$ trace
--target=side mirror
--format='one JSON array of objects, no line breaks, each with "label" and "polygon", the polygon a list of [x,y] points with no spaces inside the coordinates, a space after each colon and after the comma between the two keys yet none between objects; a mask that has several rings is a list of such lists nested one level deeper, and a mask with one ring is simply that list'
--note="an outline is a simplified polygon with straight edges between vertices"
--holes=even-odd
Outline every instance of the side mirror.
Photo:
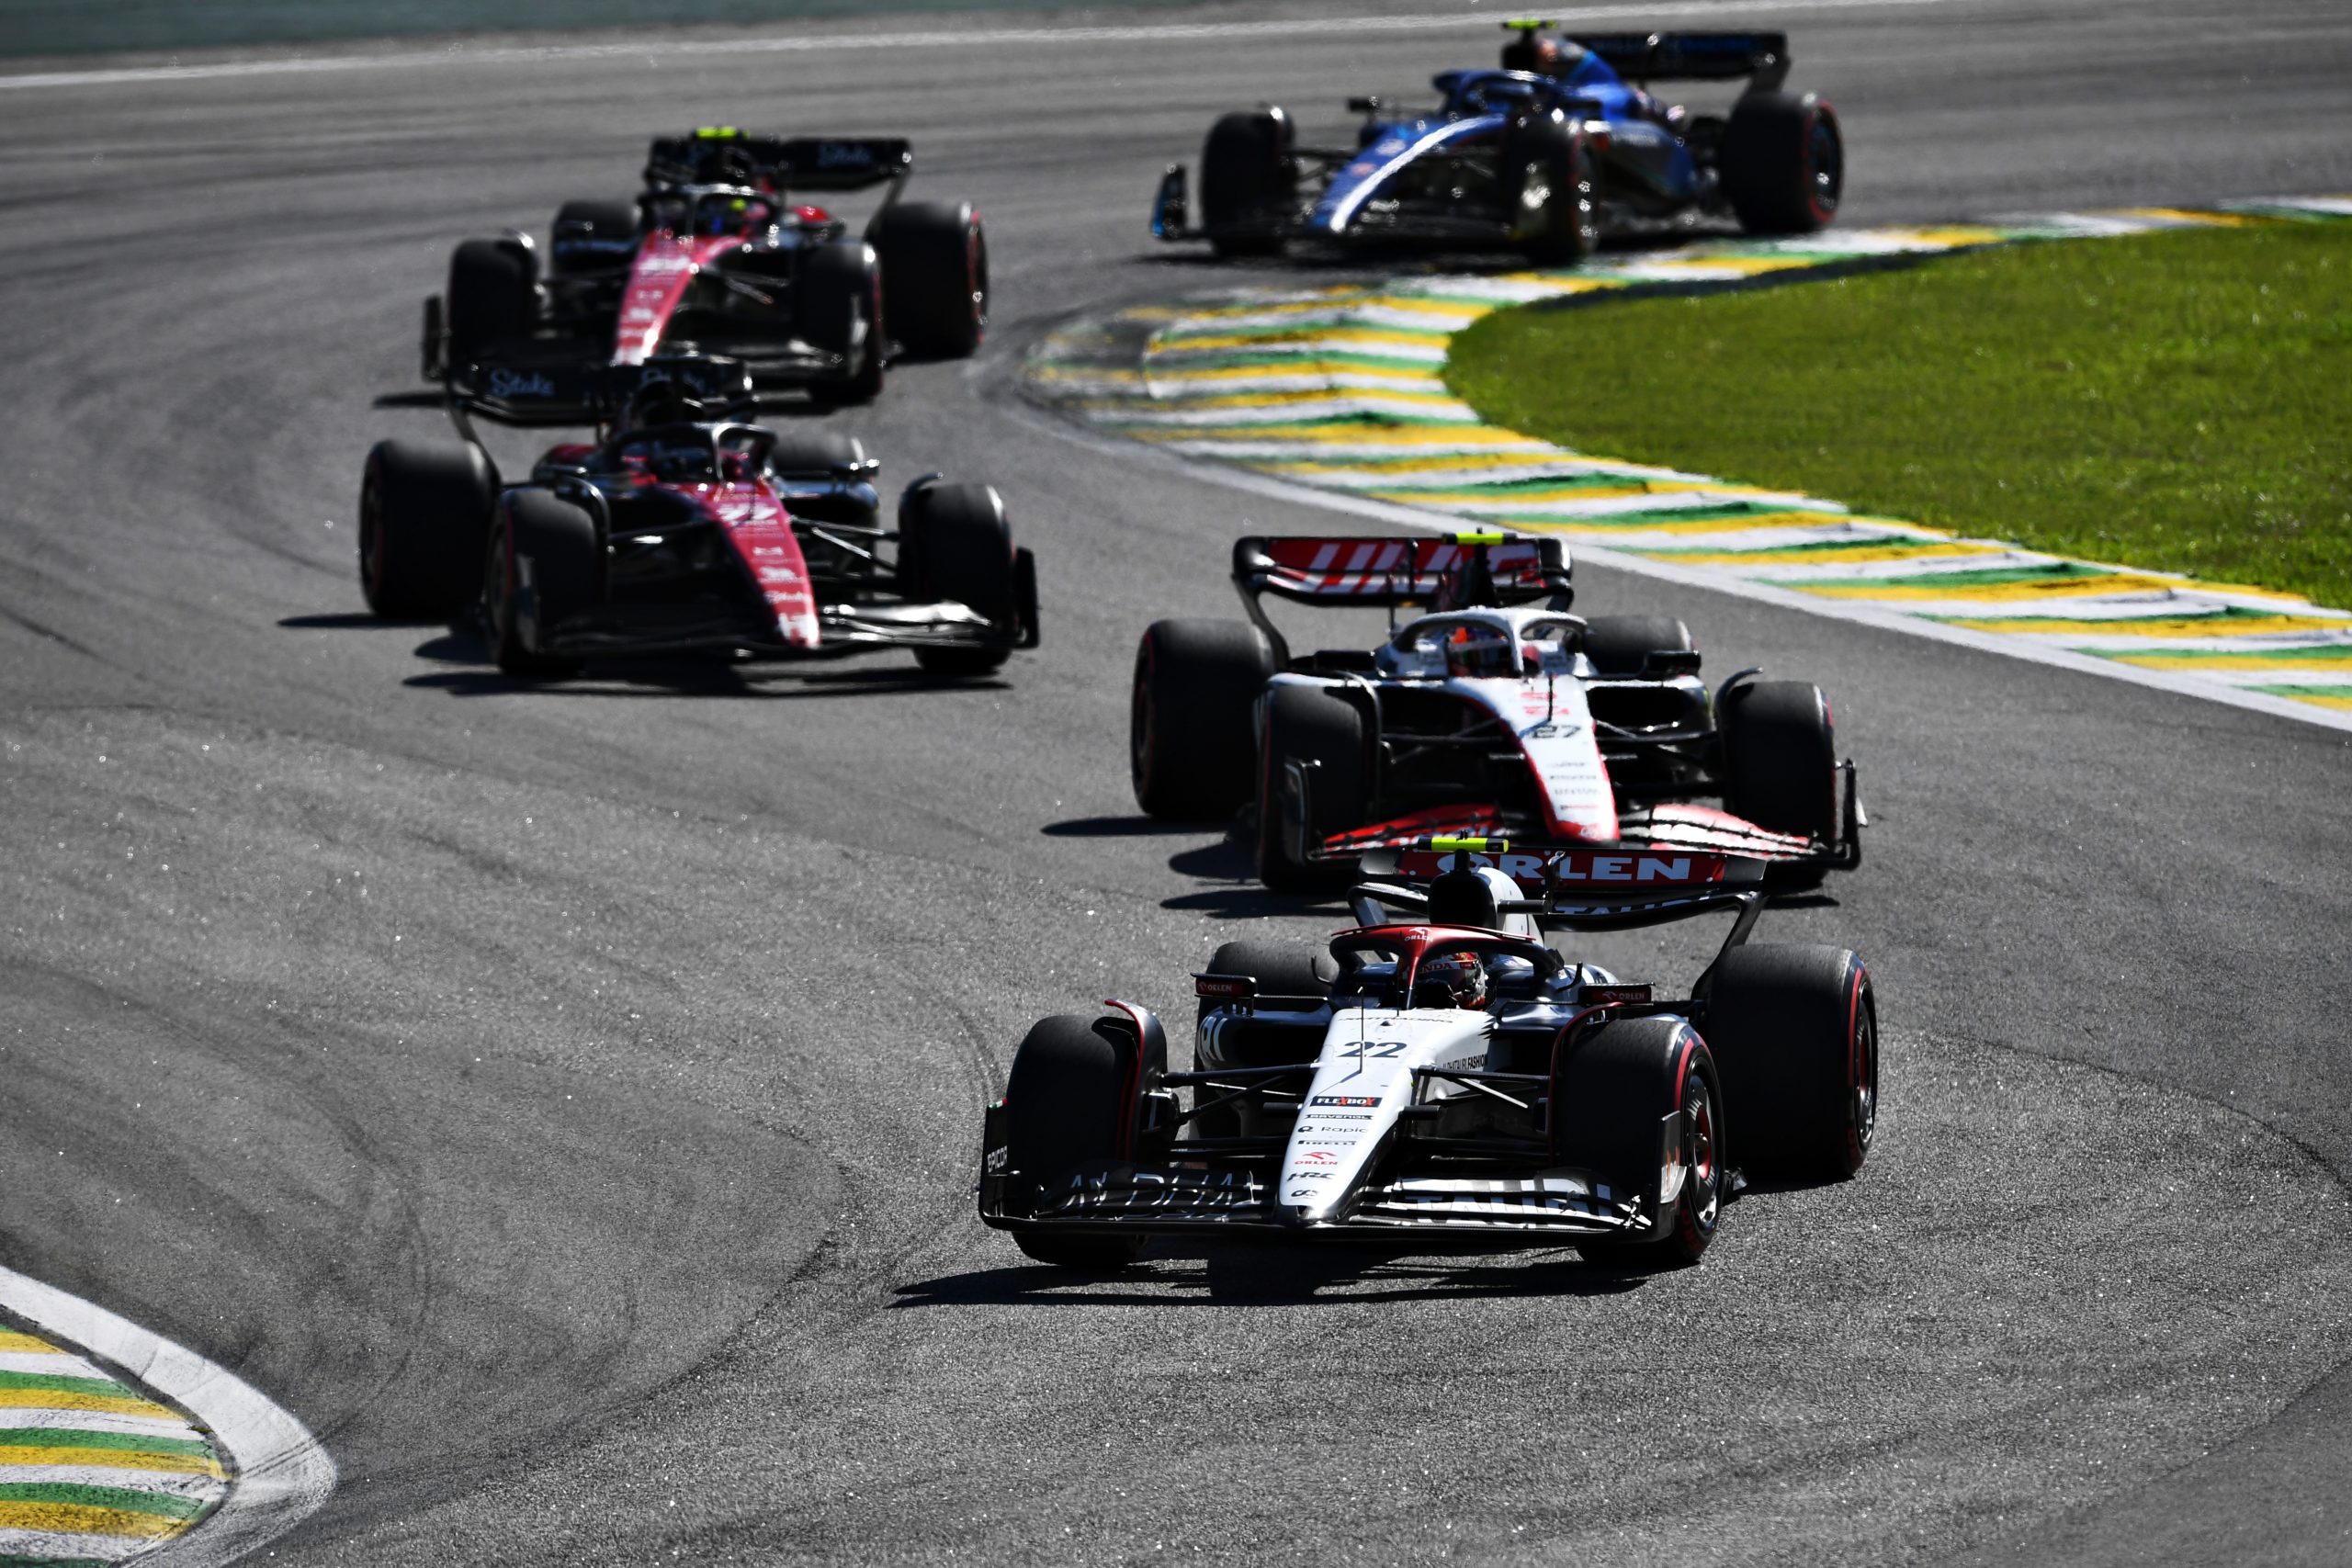
[{"label": "side mirror", "polygon": [[1646,677],[1664,677],[1696,674],[1701,668],[1702,655],[1697,649],[1654,649],[1645,653],[1642,673]]},{"label": "side mirror", "polygon": [[1385,100],[1376,96],[1350,97],[1346,102],[1348,111],[1368,115],[1377,114],[1385,106]]}]

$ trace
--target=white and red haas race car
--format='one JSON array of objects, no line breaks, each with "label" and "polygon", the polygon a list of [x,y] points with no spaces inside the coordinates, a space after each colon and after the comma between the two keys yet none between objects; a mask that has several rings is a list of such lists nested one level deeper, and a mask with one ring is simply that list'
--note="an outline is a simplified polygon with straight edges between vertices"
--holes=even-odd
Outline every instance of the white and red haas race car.
[{"label": "white and red haas race car", "polygon": [[[1161,620],[1140,641],[1132,686],[1130,760],[1136,801],[1153,817],[1203,819],[1253,807],[1256,869],[1265,886],[1284,892],[1343,886],[1363,852],[1440,835],[1498,835],[1558,843],[1642,844],[1730,853],[1770,862],[1777,886],[1815,885],[1826,871],[1858,864],[1863,816],[1852,761],[1838,757],[1829,703],[1816,685],[1737,673],[1710,693],[1687,627],[1672,616],[1576,616],[1567,549],[1559,539],[1470,533],[1408,537],[1242,537],[1234,547],[1234,578],[1248,620]],[[1261,603],[1266,594],[1306,604],[1387,608],[1389,632],[1376,648],[1294,654]],[[1427,611],[1397,625],[1397,608]]]},{"label": "white and red haas race car", "polygon": [[[1253,1232],[1292,1236],[1452,1233],[1577,1247],[1593,1260],[1638,1269],[1694,1264],[1714,1237],[1725,1204],[1747,1180],[1838,1181],[1860,1170],[1876,1131],[1879,1079],[1877,1003],[1867,968],[1843,947],[1748,942],[1764,899],[1762,862],[1625,845],[1516,851],[1504,840],[1439,839],[1419,849],[1367,855],[1375,875],[1352,890],[1360,925],[1316,947],[1227,942],[1195,977],[1198,1009],[1193,1069],[1170,1072],[1164,1026],[1141,1006],[1115,1001],[1108,1017],[1058,1016],[1038,1021],[1015,1052],[1003,1098],[986,1112],[978,1190],[979,1216],[1040,1261],[1095,1269],[1132,1263],[1158,1234]],[[1593,931],[1660,923],[1718,910],[1736,915],[1724,945],[1684,996],[1624,979],[1547,946],[1544,928]]]}]

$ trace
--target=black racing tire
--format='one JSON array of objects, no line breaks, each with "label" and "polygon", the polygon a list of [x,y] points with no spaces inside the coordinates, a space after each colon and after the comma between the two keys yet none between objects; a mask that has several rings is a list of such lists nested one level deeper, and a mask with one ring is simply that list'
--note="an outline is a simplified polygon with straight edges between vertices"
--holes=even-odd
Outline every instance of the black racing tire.
[{"label": "black racing tire", "polygon": [[[560,680],[577,674],[583,664],[578,658],[549,655],[537,649],[538,631],[599,604],[605,594],[605,547],[589,513],[545,490],[519,489],[506,492],[492,529],[484,593],[487,624],[497,666],[503,673],[522,680]],[[535,629],[526,634],[526,619]]]},{"label": "black racing tire", "polygon": [[[931,483],[913,488],[901,499],[899,573],[911,600],[959,602],[986,617],[1006,637],[1018,636],[1021,599],[1018,565],[1001,498],[990,485],[967,483]],[[947,677],[977,677],[995,672],[1009,660],[1009,649],[918,648],[916,660],[926,672]]]},{"label": "black racing tire", "polygon": [[1508,132],[1500,161],[1500,188],[1505,218],[1523,252],[1538,265],[1569,267],[1589,257],[1599,246],[1600,234],[1593,159],[1582,133],[1566,121],[1544,118],[1518,124]]},{"label": "black racing tire", "polygon": [[1685,1112],[1681,1125],[1686,1177],[1673,1210],[1646,1238],[1603,1238],[1577,1244],[1587,1261],[1628,1269],[1674,1269],[1697,1263],[1714,1235],[1729,1190],[1724,1159],[1725,1094],[1709,1046],[1680,1018],[1655,1017],[1615,1021],[1557,1055],[1550,1089],[1552,1156],[1559,1163],[1591,1170],[1612,1185],[1643,1191],[1658,1178],[1660,1122],[1679,1108]]},{"label": "black racing tire", "polygon": [[491,515],[499,491],[499,473],[484,450],[472,443],[454,445],[387,440],[373,446],[367,458],[358,511],[358,556],[362,591],[371,613],[385,619],[446,619],[459,615],[476,593]]},{"label": "black racing tire", "polygon": [[1747,93],[1736,102],[1724,133],[1719,164],[1723,192],[1746,232],[1759,234],[1794,234],[1816,231],[1834,220],[1842,193],[1843,165],[1842,135],[1835,109],[1817,94]]},{"label": "black racing tire", "polygon": [[1211,232],[1212,248],[1220,257],[1259,257],[1279,255],[1284,241],[1275,234],[1216,235],[1226,226],[1273,220],[1296,195],[1297,171],[1290,152],[1295,140],[1295,124],[1282,109],[1269,107],[1221,116],[1204,141],[1201,163],[1201,209],[1204,227]]},{"label": "black racing tire", "polygon": [[797,323],[802,335],[820,349],[841,356],[845,369],[840,377],[809,383],[810,400],[824,406],[869,404],[884,389],[886,353],[884,299],[880,263],[873,248],[863,241],[844,241],[818,246],[809,253],[797,283]]},{"label": "black racing tire", "polygon": [[909,354],[928,358],[966,358],[977,351],[985,336],[989,302],[989,264],[985,231],[970,203],[928,201],[895,204],[880,210],[867,228],[867,237],[880,259],[885,308],[893,334]]},{"label": "black racing tire", "polygon": [[461,243],[452,254],[444,300],[447,364],[456,367],[478,362],[486,351],[497,345],[531,337],[539,319],[535,252],[513,241],[473,240]]},{"label": "black racing tire", "polygon": [[1677,617],[1661,615],[1590,617],[1582,649],[1602,677],[1638,677],[1644,673],[1648,654],[1653,651],[1689,652],[1694,646],[1686,624]]},{"label": "black racing tire", "polygon": [[[1241,940],[1224,942],[1216,949],[1204,973],[1254,978],[1260,995],[1293,997],[1329,997],[1338,976],[1338,964],[1326,950],[1311,944]],[[1216,998],[1201,998],[1196,1006],[1196,1023],[1220,1004]]]},{"label": "black racing tire", "polygon": [[779,434],[769,454],[768,466],[775,473],[786,476],[831,476],[843,471],[862,468],[867,458],[861,441],[852,434],[826,429],[788,430]]},{"label": "black racing tire", "polygon": [[1727,811],[1772,830],[1836,843],[1840,832],[1834,728],[1829,703],[1817,685],[1793,682],[1749,682],[1734,685],[1725,696],[1719,720],[1724,753],[1724,796]]},{"label": "black racing tire", "polygon": [[1716,964],[1709,981],[1703,1027],[1722,1077],[1732,1122],[1731,1156],[1755,1180],[1837,1182],[1856,1175],[1866,1159],[1874,1133],[1879,1099],[1879,1062],[1874,994],[1867,969],[1853,952],[1829,945],[1759,943],[1736,946]]},{"label": "black racing tire", "polygon": [[[1329,996],[1339,967],[1327,951],[1309,944],[1242,940],[1219,944],[1203,973],[1248,976],[1257,981],[1259,994],[1269,996]],[[1239,1136],[1243,1131],[1238,1105],[1227,1102],[1197,1114],[1193,1124],[1195,1134],[1209,1138]],[[1201,1025],[1219,1001],[1204,997],[1196,1001],[1195,1070],[1205,1070],[1198,1045]],[[1196,1087],[1193,1104],[1220,1100],[1226,1091]]]},{"label": "black racing tire", "polygon": [[549,271],[558,276],[616,271],[626,267],[633,254],[640,227],[638,209],[634,202],[593,199],[568,201],[559,209],[550,230]]},{"label": "black racing tire", "polygon": [[[1048,1190],[1080,1168],[1117,1159],[1124,1133],[1136,1112],[1127,1062],[1092,1020],[1078,1015],[1056,1015],[1037,1021],[1016,1049],[1005,1094],[1007,1150],[1012,1168]],[[1143,1254],[1144,1236],[1060,1235],[1048,1232],[1015,1232],[1015,1241],[1024,1254],[1039,1261],[1080,1269],[1110,1269],[1134,1263]]]},{"label": "black racing tire", "polygon": [[1308,685],[1277,685],[1267,688],[1258,779],[1256,868],[1261,884],[1280,893],[1313,893],[1346,887],[1355,877],[1351,863],[1305,863],[1293,856],[1282,791],[1285,762],[1292,759],[1315,761],[1310,790],[1311,818],[1304,826],[1310,842],[1363,824],[1367,818],[1369,784],[1364,719],[1359,708],[1322,688]]},{"label": "black racing tire", "polygon": [[1277,665],[1265,635],[1250,622],[1227,620],[1161,620],[1149,626],[1138,644],[1131,691],[1130,725],[1131,781],[1137,805],[1150,817],[1177,821],[1230,818],[1250,798],[1256,769],[1255,705]]}]

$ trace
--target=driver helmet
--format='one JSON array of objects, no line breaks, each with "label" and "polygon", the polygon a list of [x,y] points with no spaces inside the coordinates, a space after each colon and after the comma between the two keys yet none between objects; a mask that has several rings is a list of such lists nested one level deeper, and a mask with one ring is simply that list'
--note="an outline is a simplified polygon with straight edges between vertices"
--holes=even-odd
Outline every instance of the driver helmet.
[{"label": "driver helmet", "polygon": [[648,376],[627,396],[615,424],[617,431],[628,431],[691,422],[697,412],[695,401],[684,385],[667,375]]},{"label": "driver helmet", "polygon": [[1487,976],[1477,953],[1464,950],[1426,955],[1419,966],[1415,985],[1415,1002],[1420,1006],[1484,1009],[1488,998]]},{"label": "driver helmet", "polygon": [[697,226],[700,232],[707,236],[718,236],[739,231],[756,226],[766,214],[767,205],[748,196],[738,195],[729,198],[705,200],[697,213]]},{"label": "driver helmet", "polygon": [[1446,634],[1443,646],[1449,675],[1459,678],[1495,678],[1516,675],[1521,672],[1521,652],[1515,636],[1502,627],[1473,623],[1457,626]]}]

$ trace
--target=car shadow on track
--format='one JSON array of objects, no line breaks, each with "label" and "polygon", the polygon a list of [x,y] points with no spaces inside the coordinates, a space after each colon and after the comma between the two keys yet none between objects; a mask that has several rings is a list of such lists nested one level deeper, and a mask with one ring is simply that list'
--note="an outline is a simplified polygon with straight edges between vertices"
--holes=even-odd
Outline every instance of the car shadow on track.
[{"label": "car shadow on track", "polygon": [[293,615],[280,618],[275,625],[283,629],[310,630],[416,629],[447,624],[435,617],[401,619],[383,617],[368,611],[356,611]]},{"label": "car shadow on track", "polygon": [[528,692],[549,696],[618,698],[693,696],[770,700],[884,694],[935,693],[951,689],[998,692],[1012,689],[1005,680],[933,676],[915,669],[863,667],[813,669],[733,663],[716,656],[593,660],[582,675],[560,682],[518,679],[490,667],[490,649],[476,627],[456,625],[413,649],[418,658],[446,664],[474,666],[412,676],[402,683],[415,689],[445,691],[460,698]]},{"label": "car shadow on track", "polygon": [[1143,816],[1111,817],[1107,816],[1069,819],[1047,824],[1038,829],[1043,835],[1062,838],[1114,838],[1199,833],[1218,826],[1210,822],[1172,821]]},{"label": "car shadow on track", "polygon": [[1533,1252],[1522,1247],[1464,1247],[1434,1253],[1427,1239],[1407,1247],[1322,1239],[1308,1244],[1165,1238],[1142,1263],[1123,1271],[1086,1271],[1030,1263],[948,1276],[899,1286],[893,1308],[1025,1304],[1065,1306],[1156,1305],[1270,1306],[1439,1300],[1477,1297],[1614,1295],[1641,1287],[1644,1275],[1592,1265],[1560,1248]]}]

